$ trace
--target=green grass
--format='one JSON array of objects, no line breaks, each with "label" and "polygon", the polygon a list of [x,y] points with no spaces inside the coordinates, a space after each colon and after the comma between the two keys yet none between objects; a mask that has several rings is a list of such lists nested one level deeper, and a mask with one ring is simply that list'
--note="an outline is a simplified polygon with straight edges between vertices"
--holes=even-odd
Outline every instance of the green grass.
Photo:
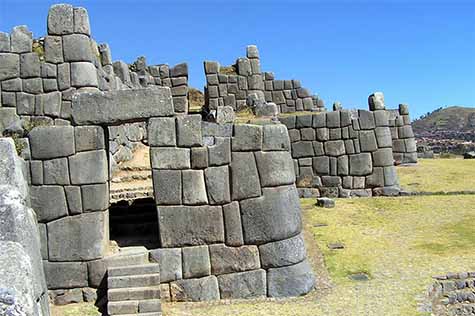
[{"label": "green grass", "polygon": [[409,191],[427,192],[448,191],[452,191],[475,190],[475,177],[471,176],[475,169],[475,160],[463,159],[419,159],[417,165],[413,166],[401,166],[397,167],[400,183],[403,188]]},{"label": "green grass", "polygon": [[51,306],[52,316],[97,316],[102,315],[92,303],[81,303],[79,304],[71,304],[63,306]]}]

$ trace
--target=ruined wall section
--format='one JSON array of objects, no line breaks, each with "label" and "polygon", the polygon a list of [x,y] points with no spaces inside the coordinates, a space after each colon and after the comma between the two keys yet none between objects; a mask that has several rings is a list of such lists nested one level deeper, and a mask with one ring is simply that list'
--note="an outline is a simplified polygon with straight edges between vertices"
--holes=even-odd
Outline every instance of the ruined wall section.
[{"label": "ruined wall section", "polygon": [[263,100],[277,104],[280,112],[284,113],[300,111],[324,111],[324,106],[323,101],[310,93],[308,89],[303,88],[299,80],[276,80],[273,73],[269,72],[262,72],[259,54],[256,46],[251,45],[247,47],[247,53],[245,58],[238,58],[235,64],[228,67],[221,67],[218,62],[208,61],[204,61],[204,68],[206,76],[205,99],[205,107],[209,112],[216,111],[217,107],[227,106],[231,106],[235,111],[239,111],[247,106],[246,100],[249,95],[255,93]]},{"label": "ruined wall section", "polygon": [[408,106],[404,104],[400,104],[398,110],[389,110],[389,124],[391,132],[393,145],[393,153],[396,164],[417,163],[417,148],[409,114],[409,110]]},{"label": "ruined wall section", "polygon": [[290,151],[290,143],[285,126],[281,124],[255,125],[229,125],[205,124],[202,132],[200,114],[170,118],[158,118],[149,120],[149,137],[155,196],[159,218],[159,234],[162,248],[151,251],[152,258],[159,258],[163,295],[177,301],[264,297],[281,297],[301,295],[311,290],[314,285],[314,277],[307,259],[302,233],[301,213]]},{"label": "ruined wall section", "polygon": [[399,195],[398,179],[393,160],[392,143],[387,111],[383,109],[374,111],[358,110],[341,110],[310,115],[292,115],[279,117],[280,121],[287,126],[290,138],[295,170],[297,177],[296,183],[302,197],[320,196],[339,197],[385,195]]}]

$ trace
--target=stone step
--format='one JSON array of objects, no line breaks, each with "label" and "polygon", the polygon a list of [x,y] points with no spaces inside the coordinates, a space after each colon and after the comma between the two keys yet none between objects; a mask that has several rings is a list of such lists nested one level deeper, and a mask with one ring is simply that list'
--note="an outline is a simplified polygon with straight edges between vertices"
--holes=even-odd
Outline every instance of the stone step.
[{"label": "stone step", "polygon": [[135,275],[125,276],[117,276],[108,278],[108,289],[121,288],[143,287],[145,286],[155,286],[160,284],[160,276],[157,272],[156,274]]},{"label": "stone step", "polygon": [[159,285],[151,287],[141,287],[127,288],[109,289],[107,294],[109,303],[112,302],[124,301],[135,300],[160,299],[160,289]]},{"label": "stone step", "polygon": [[157,315],[157,313],[161,313],[161,306],[160,299],[150,299],[146,300],[136,300],[128,301],[108,302],[108,315],[149,315],[150,312],[152,316],[153,315]]},{"label": "stone step", "polygon": [[109,268],[108,273],[108,277],[128,276],[141,275],[154,274],[158,274],[159,272],[159,264],[153,263],[148,263],[146,264],[134,265],[130,265],[119,267],[115,267]]}]

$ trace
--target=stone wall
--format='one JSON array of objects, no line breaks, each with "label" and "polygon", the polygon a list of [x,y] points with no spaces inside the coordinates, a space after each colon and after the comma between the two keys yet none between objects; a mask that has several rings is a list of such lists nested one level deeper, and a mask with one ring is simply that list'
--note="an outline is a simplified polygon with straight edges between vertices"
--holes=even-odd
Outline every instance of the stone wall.
[{"label": "stone wall", "polygon": [[6,138],[0,138],[0,315],[21,315],[44,316],[49,315],[49,307],[47,290],[42,263],[42,256],[40,252],[42,232],[38,227],[35,213],[29,206],[28,187],[23,159],[18,158],[13,140]]},{"label": "stone wall", "polygon": [[475,315],[475,272],[464,272],[462,273],[449,273],[445,275],[434,277],[435,281],[428,290],[428,300],[429,312],[436,316],[453,316],[457,315],[462,316],[471,316]]},{"label": "stone wall", "polygon": [[247,106],[246,100],[249,95],[255,93],[268,102],[272,102],[278,105],[279,112],[284,113],[300,111],[324,111],[324,106],[323,101],[316,96],[311,94],[308,89],[302,87],[300,81],[296,80],[276,80],[273,73],[269,72],[262,72],[258,51],[256,46],[251,45],[247,47],[246,58],[238,58],[235,64],[227,67],[221,67],[218,62],[208,61],[204,61],[204,68],[206,76],[205,99],[205,108],[212,114],[218,107],[227,106],[231,106],[235,111],[239,111]]},{"label": "stone wall", "polygon": [[319,196],[339,197],[385,195],[399,195],[399,188],[397,174],[393,162],[392,142],[387,110],[382,109],[373,111],[359,110],[341,110],[323,113],[300,115],[281,115],[278,119],[287,126],[290,138],[298,187],[302,197]]},{"label": "stone wall", "polygon": [[393,145],[393,153],[396,164],[417,163],[417,150],[415,138],[410,119],[408,106],[404,104],[400,104],[398,110],[390,110],[389,119],[389,124],[391,132]]}]

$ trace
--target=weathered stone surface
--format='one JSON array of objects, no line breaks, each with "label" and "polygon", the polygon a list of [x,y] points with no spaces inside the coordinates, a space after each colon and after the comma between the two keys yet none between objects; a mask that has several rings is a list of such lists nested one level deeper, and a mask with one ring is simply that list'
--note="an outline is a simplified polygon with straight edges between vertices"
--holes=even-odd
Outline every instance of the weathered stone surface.
[{"label": "weathered stone surface", "polygon": [[[26,199],[28,194],[28,184],[25,179],[26,179],[26,175],[24,169],[23,170],[24,165],[22,160],[18,158],[15,146],[13,139],[9,138],[0,138],[0,184],[10,186],[16,188],[23,198]],[[0,203],[2,197],[0,194]]]},{"label": "weathered stone surface", "polygon": [[216,123],[221,124],[234,122],[235,118],[235,114],[234,110],[235,104],[235,99],[233,102],[234,95],[231,95],[225,98],[225,104],[229,104],[230,105],[221,106],[216,109]]},{"label": "weathered stone surface", "polygon": [[84,287],[88,285],[87,263],[83,262],[72,262],[68,263],[64,262],[52,262],[44,261],[44,267],[48,288],[49,289],[62,289]]},{"label": "weathered stone surface", "polygon": [[183,76],[187,77],[188,75],[188,67],[187,63],[181,63],[176,65],[170,69],[170,73],[171,77],[179,77]]},{"label": "weathered stone surface", "polygon": [[182,249],[183,275],[184,278],[194,278],[206,276],[211,274],[210,255],[208,250],[208,246],[204,245],[202,246],[186,247]]},{"label": "weathered stone surface", "polygon": [[393,164],[393,153],[391,148],[382,148],[372,153],[373,159],[373,166],[380,167],[388,166],[392,166]]},{"label": "weathered stone surface", "polygon": [[41,126],[33,129],[28,135],[31,146],[31,151],[33,159],[48,159],[68,156],[74,154],[74,131],[73,127],[67,126]]},{"label": "weathered stone surface", "polygon": [[301,221],[300,206],[298,197],[298,193],[294,185],[271,188],[263,188],[263,197],[248,199],[240,202],[240,206],[244,233],[244,237],[246,244],[260,244],[288,238],[297,235],[301,230]]},{"label": "weathered stone surface", "polygon": [[207,74],[217,74],[219,71],[219,63],[212,61],[204,61],[204,66],[206,75]]},{"label": "weathered stone surface", "polygon": [[370,174],[372,172],[373,166],[371,156],[371,154],[367,153],[360,153],[362,154],[351,155],[349,156],[350,160],[349,162],[350,166],[350,173],[351,175],[362,176]]},{"label": "weathered stone surface", "polygon": [[215,137],[215,145],[208,147],[209,161],[209,166],[218,166],[230,163],[231,161],[231,142],[230,138],[224,137]]},{"label": "weathered stone surface", "polygon": [[325,142],[325,146],[324,144],[326,154],[330,156],[340,156],[344,154],[345,154],[345,148],[344,141],[342,140],[335,140],[333,141],[329,141]]},{"label": "weathered stone surface", "polygon": [[20,119],[15,108],[0,108],[0,132],[2,132],[7,128]]},{"label": "weathered stone surface", "polygon": [[80,288],[76,288],[74,289],[70,289],[50,290],[48,294],[49,294],[50,299],[54,305],[64,305],[76,303],[82,303],[83,301],[83,293],[81,289]]},{"label": "weathered stone surface", "polygon": [[86,9],[81,7],[76,7],[78,8],[74,8],[74,32],[77,33],[81,33],[83,34],[90,35],[90,26],[88,14]]},{"label": "weathered stone surface", "polygon": [[154,189],[156,203],[159,205],[178,205],[182,203],[182,178],[180,170],[152,170],[153,177]]},{"label": "weathered stone surface", "polygon": [[15,54],[5,53],[0,53],[0,81],[18,77],[20,76],[20,60],[19,55]]},{"label": "weathered stone surface", "polygon": [[205,182],[204,178],[204,174],[202,170],[182,170],[183,188],[183,204],[188,205],[197,205],[208,204]]},{"label": "weathered stone surface", "polygon": [[230,192],[229,171],[228,166],[222,166],[220,167],[210,167],[205,170],[206,187],[208,193],[208,197],[210,204],[223,204],[231,202]]},{"label": "weathered stone surface", "polygon": [[260,269],[253,271],[243,272],[227,274],[218,276],[218,280],[221,297],[221,299],[239,299],[254,298],[262,296],[266,296],[267,291],[266,278],[266,274],[265,270]]},{"label": "weathered stone surface", "polygon": [[64,91],[65,90],[70,88],[71,86],[70,66],[68,63],[58,64],[58,88],[62,91],[63,91],[63,99],[66,99],[64,95],[65,95],[67,91],[71,91],[70,90]]},{"label": "weathered stone surface", "polygon": [[375,130],[376,138],[378,147],[381,148],[385,147],[389,148],[392,147],[392,139],[390,129],[387,127],[377,127]]},{"label": "weathered stone surface", "polygon": [[90,39],[87,35],[81,34],[73,34],[69,35],[63,36],[63,44],[64,60],[67,62],[93,62],[93,57],[91,47],[91,43]]},{"label": "weathered stone surface", "polygon": [[334,208],[335,206],[335,200],[332,199],[327,197],[319,197],[321,198],[317,198],[317,202],[316,205],[320,207],[327,208]]},{"label": "weathered stone surface", "polygon": [[254,156],[252,152],[232,152],[231,174],[232,196],[233,200],[240,200],[252,197],[256,197],[261,195],[261,185],[259,181],[259,175]]},{"label": "weathered stone surface", "polygon": [[16,101],[17,113],[21,115],[33,115],[35,112],[35,96],[31,94],[23,93],[16,93]]},{"label": "weathered stone surface", "polygon": [[11,51],[14,53],[28,53],[32,51],[32,34],[25,25],[21,25],[23,26],[18,26],[14,27],[11,33],[10,37],[11,47]]},{"label": "weathered stone surface", "polygon": [[70,217],[66,217],[47,223],[49,260],[52,261],[79,261],[92,260],[101,258],[104,254],[108,240],[108,216],[107,212],[93,212]]},{"label": "weathered stone surface", "polygon": [[79,186],[66,186],[64,188],[66,195],[68,208],[71,215],[79,214],[82,213],[82,201],[81,190]]},{"label": "weathered stone surface", "polygon": [[290,148],[290,141],[288,133],[285,125],[281,124],[275,124],[269,125],[270,124],[263,126],[263,131],[264,135],[263,140],[263,151],[274,151],[281,150],[288,151]]},{"label": "weathered stone surface", "polygon": [[55,185],[53,184],[66,185],[70,183],[69,179],[68,158],[56,158],[58,159],[47,160],[43,162],[44,178],[44,184]]},{"label": "weathered stone surface", "polygon": [[158,206],[160,233],[161,242],[163,247],[174,247],[189,246],[224,242],[224,225],[221,206]]},{"label": "weathered stone surface", "polygon": [[375,121],[373,113],[370,111],[363,110],[359,110],[358,112],[359,116],[359,124],[361,129],[364,130],[370,130],[375,128]]},{"label": "weathered stone surface", "polygon": [[92,151],[80,152],[70,157],[69,158],[69,162],[71,181],[72,184],[86,184],[105,183],[108,179],[108,164],[106,150],[98,150]]},{"label": "weathered stone surface", "polygon": [[30,189],[31,203],[32,207],[35,211],[37,215],[39,222],[48,222],[55,219],[68,215],[66,200],[64,191],[61,186],[32,186]]},{"label": "weathered stone surface", "polygon": [[374,131],[373,130],[370,130],[366,131],[360,131],[359,134],[360,138],[359,139],[361,150],[361,151],[366,152],[370,152],[375,151],[379,148],[378,147]]},{"label": "weathered stone surface", "polygon": [[40,63],[38,55],[35,53],[26,53],[21,55],[20,56],[20,76],[23,78],[39,77],[40,75]]},{"label": "weathered stone surface", "polygon": [[151,118],[148,123],[148,141],[151,146],[175,146],[176,144],[175,118]]},{"label": "weathered stone surface", "polygon": [[241,217],[239,209],[239,203],[235,201],[231,203],[223,206],[223,212],[226,237],[226,245],[233,246],[242,246],[244,242],[243,238],[243,234],[241,221]]},{"label": "weathered stone surface", "polygon": [[217,275],[258,269],[260,268],[259,253],[257,246],[228,247],[222,244],[209,245],[212,274]]},{"label": "weathered stone surface", "polygon": [[208,167],[208,148],[206,147],[193,147],[191,150],[191,167],[194,169],[203,169]]},{"label": "weathered stone surface", "polygon": [[395,167],[394,166],[390,166],[388,167],[384,167],[384,185],[387,186],[391,186],[398,185],[398,180],[397,171]]},{"label": "weathered stone surface", "polygon": [[38,94],[43,92],[42,87],[42,82],[41,78],[29,78],[27,79],[23,79],[22,82],[22,87],[23,91],[27,93]]},{"label": "weathered stone surface", "polygon": [[98,82],[96,69],[92,63],[88,62],[72,62],[71,65],[71,85],[78,88],[83,87],[98,87]]},{"label": "weathered stone surface", "polygon": [[100,149],[105,149],[105,140],[103,128],[99,126],[79,126],[75,128],[74,132],[75,134],[75,146],[77,152],[93,150]]},{"label": "weathered stone surface", "polygon": [[267,274],[268,296],[273,297],[286,297],[303,295],[309,292],[314,288],[315,280],[310,264],[306,260],[295,265],[286,267],[269,269]]},{"label": "weathered stone surface", "polygon": [[182,116],[177,117],[177,131],[178,145],[183,147],[200,146],[202,145],[201,124],[201,115],[188,115]]},{"label": "weathered stone surface", "polygon": [[262,126],[247,124],[239,124],[234,126],[234,136],[232,140],[232,151],[239,151],[262,150],[262,137],[263,135]]},{"label": "weathered stone surface", "polygon": [[77,94],[73,97],[72,112],[72,116],[75,123],[79,125],[96,124],[109,124],[121,122],[129,120],[161,116],[170,116],[174,114],[172,99],[169,88],[157,87],[153,89],[123,90],[116,91],[83,93]]},{"label": "weathered stone surface", "polygon": [[51,63],[56,64],[61,63],[64,61],[62,45],[62,38],[59,36],[46,36],[45,39],[44,43],[45,57],[45,61]]},{"label": "weathered stone surface", "polygon": [[169,282],[176,280],[182,279],[183,275],[182,266],[182,248],[161,248],[159,249],[151,250],[150,253],[151,260],[154,261],[159,262],[160,270],[160,280],[162,283]]},{"label": "weathered stone surface", "polygon": [[150,151],[152,168],[157,169],[186,169],[190,168],[191,164],[190,157],[190,149],[186,148],[162,147],[153,147]]},{"label": "weathered stone surface", "polygon": [[171,283],[170,288],[172,301],[204,301],[219,300],[219,292],[217,279],[214,275],[196,279],[179,280]]},{"label": "weathered stone surface", "polygon": [[383,167],[374,167],[373,169],[373,173],[367,176],[366,177],[366,183],[365,181],[366,187],[372,188],[385,186],[384,185],[384,176]]},{"label": "weathered stone surface", "polygon": [[314,156],[313,146],[311,141],[300,141],[302,142],[298,142],[292,143],[292,157],[295,158],[310,157]]},{"label": "weathered stone surface", "polygon": [[109,188],[108,184],[104,183],[105,184],[85,185],[81,186],[82,200],[83,211],[85,212],[106,210],[109,206]]},{"label": "weathered stone surface", "polygon": [[255,155],[260,178],[260,182],[263,187],[285,185],[295,183],[295,176],[293,162],[292,158],[289,152],[285,151],[279,152],[256,152]]},{"label": "weathered stone surface", "polygon": [[4,32],[0,32],[0,52],[10,52],[10,38],[9,34]]},{"label": "weathered stone surface", "polygon": [[292,265],[298,263],[302,261],[306,258],[306,251],[302,234],[288,239],[269,243],[259,246],[259,249],[262,266],[264,268],[272,268]]},{"label": "weathered stone surface", "polygon": [[340,127],[340,112],[338,111],[333,111],[335,112],[330,112],[326,113],[327,126],[325,127],[332,128],[336,128]]},{"label": "weathered stone surface", "polygon": [[48,14],[47,25],[48,23],[48,34],[55,35],[60,35],[69,34],[73,33],[74,29],[74,20],[73,7],[68,4],[58,4],[50,7]]},{"label": "weathered stone surface", "polygon": [[385,109],[384,96],[382,92],[375,92],[368,97],[368,101],[369,107],[371,111],[379,110],[383,110]]},{"label": "weathered stone surface", "polygon": [[313,117],[313,115],[298,115],[300,116],[296,116],[296,128],[301,128],[312,127]]}]

